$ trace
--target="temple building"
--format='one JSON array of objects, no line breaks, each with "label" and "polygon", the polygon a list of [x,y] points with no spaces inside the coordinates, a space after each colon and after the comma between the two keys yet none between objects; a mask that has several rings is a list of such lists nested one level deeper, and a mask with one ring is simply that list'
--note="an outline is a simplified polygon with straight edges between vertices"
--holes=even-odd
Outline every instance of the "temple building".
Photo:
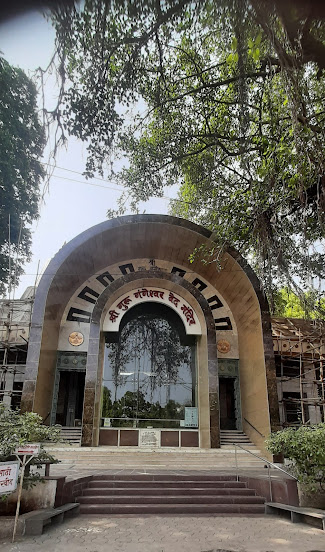
[{"label": "temple building", "polygon": [[2,349],[0,400],[18,408],[21,399],[21,409],[39,412],[46,424],[57,424],[80,431],[82,446],[186,447],[219,448],[221,432],[242,431],[262,450],[265,437],[272,431],[289,424],[318,422],[324,419],[323,344],[324,333],[322,324],[286,319],[271,319],[267,302],[258,279],[247,263],[235,249],[228,247],[220,259],[207,261],[205,253],[216,248],[212,232],[185,220],[163,215],[135,215],[106,221],[84,232],[63,247],[49,263],[34,294],[34,287],[18,302],[2,301],[0,326]]}]

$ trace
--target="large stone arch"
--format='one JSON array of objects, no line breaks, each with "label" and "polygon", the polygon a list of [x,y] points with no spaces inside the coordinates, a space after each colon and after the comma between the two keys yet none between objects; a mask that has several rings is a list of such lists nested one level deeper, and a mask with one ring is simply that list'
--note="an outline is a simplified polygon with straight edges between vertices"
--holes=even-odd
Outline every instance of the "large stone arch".
[{"label": "large stone arch", "polygon": [[[237,251],[229,247],[221,259],[219,269],[214,263],[204,264],[199,254],[191,263],[188,257],[201,246],[214,247],[213,235],[209,230],[185,220],[163,215],[137,215],[123,217],[102,223],[87,230],[65,245],[51,261],[42,277],[36,293],[29,344],[25,380],[22,399],[22,410],[33,410],[48,418],[53,390],[60,326],[63,313],[73,293],[93,275],[98,274],[111,264],[123,264],[127,259],[142,258],[168,259],[177,266],[182,266],[187,273],[184,278],[176,275],[184,284],[188,276],[189,283],[194,287],[190,275],[194,273],[212,285],[226,300],[237,326],[240,370],[243,425],[245,430],[258,446],[263,446],[263,436],[278,425],[278,409],[270,316],[267,302],[256,275]],[[89,347],[88,355],[92,354]]]}]

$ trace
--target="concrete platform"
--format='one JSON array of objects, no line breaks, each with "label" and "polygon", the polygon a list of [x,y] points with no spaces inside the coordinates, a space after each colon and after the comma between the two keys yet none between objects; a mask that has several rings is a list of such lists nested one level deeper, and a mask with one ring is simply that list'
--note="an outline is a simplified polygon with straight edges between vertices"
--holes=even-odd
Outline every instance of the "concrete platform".
[{"label": "concrete platform", "polygon": [[[228,445],[219,449],[209,449],[191,448],[187,449],[163,448],[152,449],[135,447],[80,447],[65,445],[48,447],[49,452],[60,461],[60,465],[51,466],[51,474],[59,474],[66,470],[91,473],[120,469],[145,470],[194,470],[233,470],[236,466],[236,455],[235,448]],[[264,469],[265,462],[240,449],[237,449],[237,463],[240,469]],[[260,451],[254,448],[249,450],[260,456]]]},{"label": "concrete platform", "polygon": [[36,550],[50,552],[62,552],[66,549],[70,552],[139,552],[310,552],[324,552],[324,531],[298,523],[294,524],[288,521],[271,516],[257,517],[244,517],[238,516],[215,517],[200,515],[185,517],[179,516],[152,516],[128,517],[115,515],[114,519],[95,515],[91,517],[83,516],[68,521],[62,526],[50,528],[48,532],[38,537],[18,538],[14,545],[7,539],[1,543],[1,552],[32,552]]}]

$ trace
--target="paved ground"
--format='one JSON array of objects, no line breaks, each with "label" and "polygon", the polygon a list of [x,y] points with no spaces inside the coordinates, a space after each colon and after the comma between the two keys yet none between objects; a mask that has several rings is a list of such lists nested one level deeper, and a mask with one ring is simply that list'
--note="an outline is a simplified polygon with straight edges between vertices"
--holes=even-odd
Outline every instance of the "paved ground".
[{"label": "paved ground", "polygon": [[6,542],[0,545],[1,552],[325,552],[325,532],[303,524],[293,524],[288,521],[271,516],[257,517],[113,517],[81,516],[66,522],[61,526],[48,529],[42,536],[20,538],[13,544]]}]

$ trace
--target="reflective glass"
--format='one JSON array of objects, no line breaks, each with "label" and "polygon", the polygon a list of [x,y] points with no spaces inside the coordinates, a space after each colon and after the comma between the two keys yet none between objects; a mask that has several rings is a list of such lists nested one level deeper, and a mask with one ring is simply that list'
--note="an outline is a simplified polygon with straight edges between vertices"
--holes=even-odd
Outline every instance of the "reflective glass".
[{"label": "reflective glass", "polygon": [[157,314],[136,311],[136,316],[130,318],[121,330],[116,343],[106,343],[102,393],[102,425],[109,427],[156,427],[175,428],[184,427],[185,407],[196,407],[196,384],[195,343],[181,344],[182,333],[173,313],[169,317],[165,308],[161,313],[157,304]]}]

